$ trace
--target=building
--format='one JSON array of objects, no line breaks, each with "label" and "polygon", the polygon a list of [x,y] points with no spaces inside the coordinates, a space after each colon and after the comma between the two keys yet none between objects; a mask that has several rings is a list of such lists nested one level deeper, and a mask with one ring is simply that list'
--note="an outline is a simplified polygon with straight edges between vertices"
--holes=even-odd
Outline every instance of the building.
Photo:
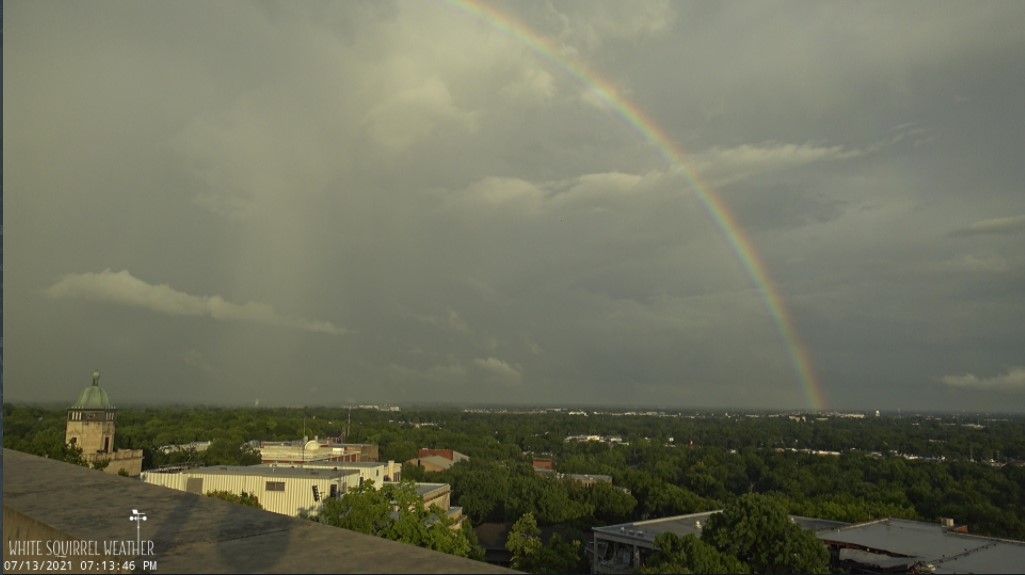
[{"label": "building", "polygon": [[272,464],[264,464],[264,466],[275,466],[279,468],[297,468],[352,471],[358,474],[358,484],[362,485],[368,481],[373,483],[375,488],[379,489],[387,482],[394,482],[401,481],[401,466],[394,461],[381,462],[373,461],[357,461],[353,462],[345,461],[314,461],[302,465]]},{"label": "building", "polygon": [[359,457],[356,461],[367,462],[375,462],[380,460],[379,450],[379,446],[376,444],[350,443],[339,442],[329,444],[333,448],[339,447],[343,448],[348,452],[359,451]]},{"label": "building", "polygon": [[532,465],[535,470],[554,470],[554,461],[549,458],[536,458],[536,457],[532,459]]},{"label": "building", "polygon": [[[433,506],[438,507],[447,517],[455,522],[453,528],[461,527],[463,519],[462,508],[451,506],[451,486],[444,483],[424,483],[418,482],[414,484],[418,495],[423,501],[424,510],[429,510]],[[397,482],[391,482],[393,485]]]},{"label": "building", "polygon": [[349,446],[322,441],[318,438],[306,441],[284,442],[261,442],[258,448],[261,454],[262,463],[271,464],[299,465],[314,462],[354,462],[361,461],[362,449],[356,446]]},{"label": "building", "polygon": [[237,494],[244,492],[254,495],[265,510],[294,517],[316,514],[323,499],[340,496],[360,484],[360,473],[354,470],[322,468],[299,468],[255,465],[251,466],[220,466],[196,468],[178,472],[168,473],[149,471],[142,474],[141,479],[146,483],[197,494],[205,494],[215,491],[225,491]]},{"label": "building", "polygon": [[583,487],[591,487],[598,483],[605,483],[612,484],[612,478],[610,475],[592,474],[565,474],[559,473],[556,477],[560,479],[564,479]]},{"label": "building", "polygon": [[164,454],[191,452],[200,453],[205,452],[213,442],[211,441],[196,441],[185,444],[167,445],[158,447],[156,450]]},{"label": "building", "polygon": [[409,460],[408,463],[418,466],[429,472],[438,472],[446,470],[459,461],[468,460],[469,457],[459,452],[453,450],[420,448],[417,458]]},{"label": "building", "polygon": [[117,410],[110,400],[108,394],[98,383],[100,376],[99,370],[92,374],[92,385],[83,390],[77,402],[69,408],[66,429],[66,443],[81,449],[83,460],[92,468],[102,468],[105,472],[113,474],[126,474],[130,476],[139,476],[142,468],[143,450],[119,450],[114,447],[115,441]]},{"label": "building", "polygon": [[[313,515],[317,513],[322,501],[328,498],[340,497],[352,489],[370,482],[376,490],[388,484],[398,483],[391,478],[400,473],[401,466],[391,461],[386,463],[380,462],[314,462],[304,466],[269,464],[261,464],[250,466],[213,466],[171,471],[147,471],[140,476],[144,482],[191,493],[206,494],[215,491],[225,491],[237,494],[246,493],[255,495],[263,508],[272,512],[295,517]],[[462,507],[451,507],[451,486],[443,483],[416,483],[417,494],[423,499],[425,510],[435,505],[458,524],[462,521]]]},{"label": "building", "polygon": [[[678,536],[694,535],[700,537],[702,528],[710,516],[722,510],[711,511],[622,524],[609,526],[592,528],[594,536],[592,544],[585,549],[591,557],[592,574],[627,574],[644,565],[654,551],[655,538],[664,533],[673,533]],[[792,520],[806,530],[817,531],[848,525],[842,522],[795,516],[791,516]]]},{"label": "building", "polygon": [[1025,542],[972,535],[967,533],[966,527],[956,527],[951,519],[934,523],[888,518],[864,523],[842,526],[817,532],[817,536],[829,547],[833,567],[855,572],[894,573],[1019,573],[1025,565]]},{"label": "building", "polygon": [[[791,515],[792,520],[803,528],[812,532],[829,549],[831,568],[856,573],[1019,573],[1025,563],[1025,542],[970,535],[964,527],[956,527],[952,520],[936,523],[889,518],[857,524]],[[655,538],[668,531],[680,537],[691,535],[700,537],[702,526],[715,511],[711,511],[624,524],[593,528],[594,538],[586,552],[591,556],[592,574],[629,574],[644,564],[653,551]]]}]

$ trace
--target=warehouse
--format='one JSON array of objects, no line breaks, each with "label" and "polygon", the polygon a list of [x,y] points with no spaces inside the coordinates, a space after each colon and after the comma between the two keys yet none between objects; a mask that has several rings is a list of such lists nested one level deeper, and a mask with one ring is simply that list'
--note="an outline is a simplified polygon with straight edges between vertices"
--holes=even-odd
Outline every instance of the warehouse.
[{"label": "warehouse", "polygon": [[197,494],[205,494],[215,491],[226,491],[236,494],[244,492],[255,495],[263,508],[269,511],[294,517],[315,514],[324,498],[338,497],[359,485],[360,473],[355,470],[324,468],[284,468],[272,466],[218,466],[191,469],[177,473],[144,472],[141,477],[144,482]]}]

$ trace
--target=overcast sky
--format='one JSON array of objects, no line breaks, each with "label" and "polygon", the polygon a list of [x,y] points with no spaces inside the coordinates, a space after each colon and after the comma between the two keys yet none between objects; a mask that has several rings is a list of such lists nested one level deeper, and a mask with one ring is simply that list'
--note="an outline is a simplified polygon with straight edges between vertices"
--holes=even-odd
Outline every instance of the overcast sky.
[{"label": "overcast sky", "polygon": [[[115,403],[167,402],[297,405],[436,401],[680,407],[808,408],[813,405],[761,289],[750,277],[691,186],[695,175],[726,203],[761,257],[815,369],[827,406],[834,409],[1025,410],[1025,2],[505,2],[493,4],[553,47],[547,56],[507,26],[453,3],[375,2],[6,2],[4,6],[4,393],[6,401],[74,401],[95,368]],[[683,151],[683,163],[673,162],[566,66],[605,79]]]}]

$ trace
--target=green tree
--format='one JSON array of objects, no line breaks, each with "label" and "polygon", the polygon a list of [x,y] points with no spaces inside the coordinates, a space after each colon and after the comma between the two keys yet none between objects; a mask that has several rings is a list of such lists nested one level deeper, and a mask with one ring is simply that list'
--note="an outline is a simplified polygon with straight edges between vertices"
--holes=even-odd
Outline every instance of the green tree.
[{"label": "green tree", "polygon": [[367,534],[382,536],[382,531],[391,519],[390,515],[392,506],[387,492],[376,490],[371,482],[366,482],[361,486],[351,489],[339,499],[330,499],[325,502],[317,517],[319,522]]},{"label": "green tree", "polygon": [[402,463],[401,474],[402,477],[413,481],[422,482],[426,480],[426,473],[422,467],[413,463],[408,462]]},{"label": "green tree", "polygon": [[464,537],[465,537],[470,546],[469,558],[479,561],[485,561],[485,550],[481,545],[471,522],[468,518],[464,518],[460,528]]},{"label": "green tree", "polygon": [[255,465],[261,463],[260,452],[238,437],[231,438],[219,438],[212,441],[206,451],[202,453],[202,458],[208,466],[222,465]]},{"label": "green tree", "polygon": [[424,500],[417,494],[414,482],[405,481],[397,485],[389,484],[378,490],[369,482],[346,493],[342,498],[326,501],[317,517],[319,522],[463,557],[483,556],[483,551],[468,540],[465,530],[456,526],[455,522],[436,506],[424,510]]},{"label": "green tree", "polygon": [[555,574],[580,572],[580,565],[582,557],[581,551],[582,545],[579,540],[564,540],[561,535],[555,533],[541,551],[540,557],[532,573],[551,573]]},{"label": "green tree", "polygon": [[757,494],[746,494],[725,507],[722,512],[711,516],[702,532],[702,541],[709,543],[721,552],[731,555],[748,565],[755,573],[828,573],[828,552],[814,534],[803,529],[790,520],[785,504],[776,497]]},{"label": "green tree", "polygon": [[583,501],[591,505],[594,510],[594,518],[601,523],[617,523],[629,520],[637,505],[637,500],[631,495],[619,487],[614,486],[610,483],[599,482],[590,487],[584,488],[578,488],[574,491],[582,496]]},{"label": "green tree", "polygon": [[512,556],[511,567],[518,570],[533,572],[541,566],[543,544],[540,537],[541,533],[533,513],[527,512],[515,522],[509,534],[506,547]]},{"label": "green tree", "polygon": [[722,553],[711,545],[692,535],[681,537],[669,532],[658,535],[655,542],[655,553],[644,567],[636,572],[647,574],[697,573],[708,574],[742,574],[750,572],[750,568],[735,557]]},{"label": "green tree", "polygon": [[256,495],[243,491],[239,495],[229,491],[213,491],[205,493],[207,496],[237,504],[262,509],[262,505],[260,504]]}]

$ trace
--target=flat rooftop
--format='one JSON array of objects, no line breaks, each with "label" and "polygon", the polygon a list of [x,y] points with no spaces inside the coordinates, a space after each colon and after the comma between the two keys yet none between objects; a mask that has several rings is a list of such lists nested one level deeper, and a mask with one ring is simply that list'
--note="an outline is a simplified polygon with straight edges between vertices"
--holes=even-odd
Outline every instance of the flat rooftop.
[{"label": "flat rooftop", "polygon": [[[722,510],[709,511],[602,527],[594,527],[593,531],[601,534],[608,538],[619,540],[623,542],[637,542],[644,543],[651,547],[658,536],[664,533],[672,533],[680,537],[688,535],[694,535],[700,538],[702,527],[706,524],[710,516]],[[796,523],[806,530],[815,531],[849,525],[843,522],[797,516],[790,516]]]},{"label": "flat rooftop", "polygon": [[[280,477],[299,478],[323,477],[334,478],[341,476],[358,474],[358,471],[351,470],[326,468],[321,467],[313,468],[274,467],[267,465],[254,465],[252,466],[210,466],[193,468],[182,471],[182,473],[213,475],[252,476],[268,478]],[[151,470],[144,473],[153,473]]]},{"label": "flat rooftop", "polygon": [[[4,448],[3,453],[3,514],[4,560],[8,560],[12,541],[135,541],[137,525],[143,541],[153,541],[152,560],[159,561],[154,573],[512,573],[507,569],[317,523],[158,486]],[[109,557],[91,555],[72,558],[72,572],[80,572],[79,559],[103,560]],[[129,520],[134,508],[147,515],[147,520],[141,524]],[[23,555],[12,559],[55,559],[51,556]],[[18,567],[4,572],[22,572]]]},{"label": "flat rooftop", "polygon": [[311,461],[300,464],[266,463],[257,464],[256,466],[262,467],[277,466],[282,469],[285,466],[305,465],[307,468],[328,469],[334,468],[345,469],[358,469],[362,468],[367,469],[371,469],[383,466],[387,466],[387,462],[353,462],[331,461],[318,460],[316,461]]},{"label": "flat rooftop", "polygon": [[[450,490],[451,488],[449,484],[443,483],[425,483],[417,482],[415,484],[417,493],[422,497],[426,498],[427,495],[436,493],[437,491],[444,490]],[[385,485],[399,485],[399,482],[385,482]]]},{"label": "flat rooftop", "polygon": [[[1025,563],[1025,542],[986,537],[953,531],[938,524],[891,518],[822,531],[816,534],[823,541],[839,544],[881,556],[903,556],[915,560],[908,563],[920,562],[933,565],[936,573],[1020,573]],[[868,556],[851,555],[857,560],[872,561]]]}]

